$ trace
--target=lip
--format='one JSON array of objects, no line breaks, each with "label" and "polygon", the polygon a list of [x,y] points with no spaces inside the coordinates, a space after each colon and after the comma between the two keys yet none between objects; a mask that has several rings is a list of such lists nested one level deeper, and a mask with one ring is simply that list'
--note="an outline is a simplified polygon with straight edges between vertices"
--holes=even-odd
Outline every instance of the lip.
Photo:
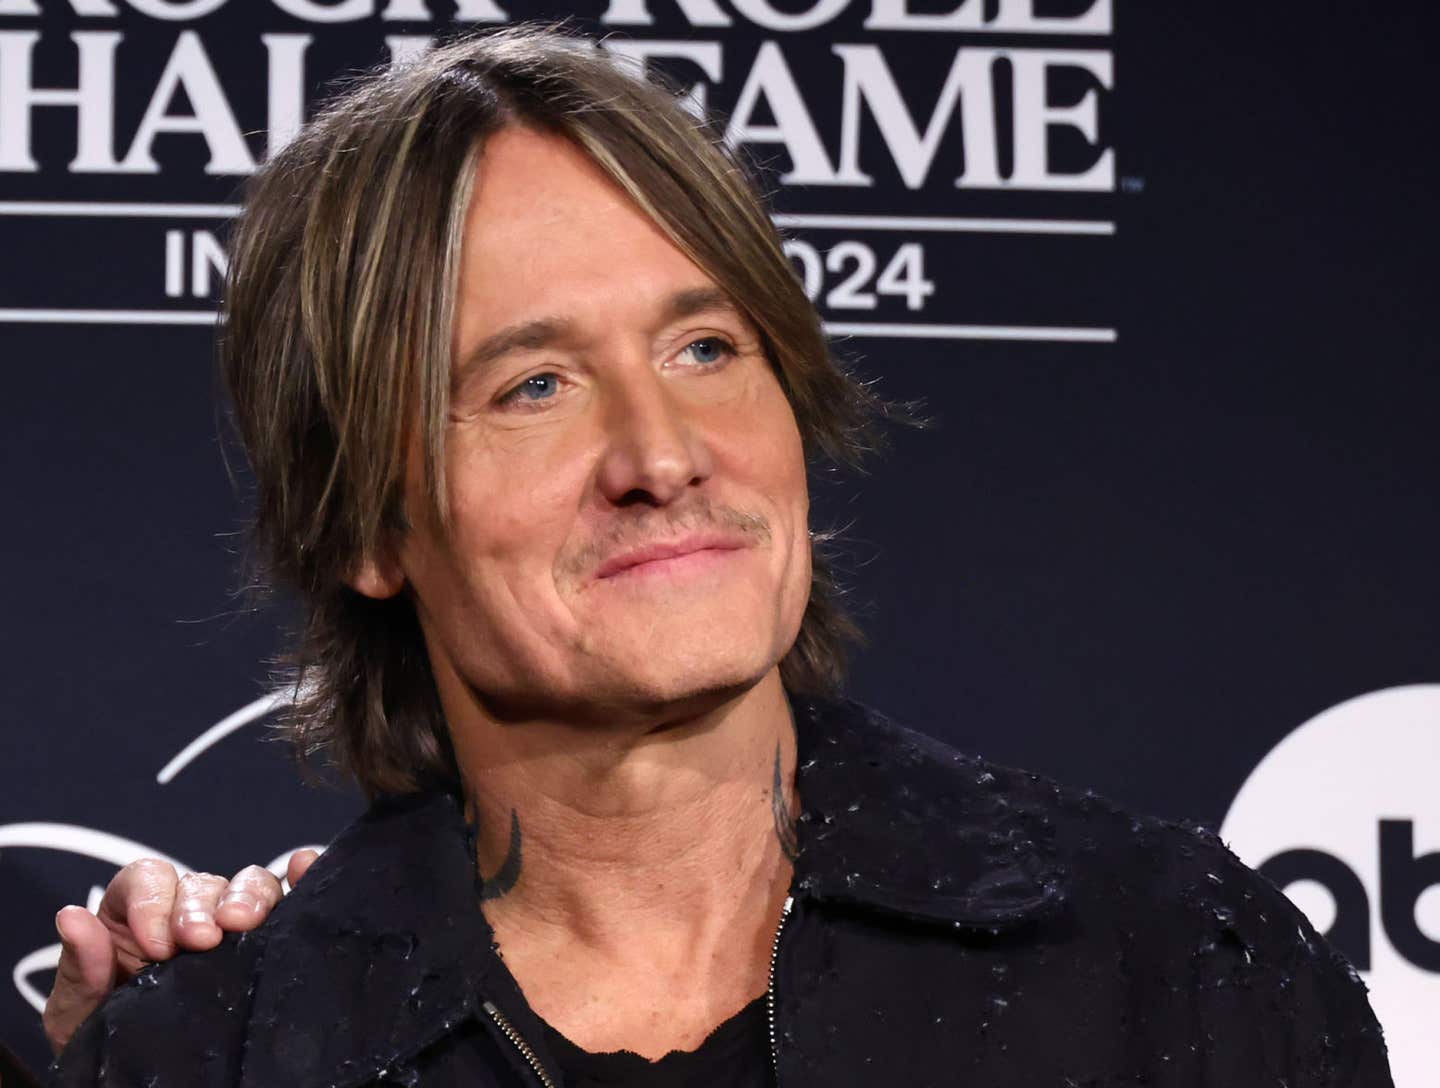
[{"label": "lip", "polygon": [[598,569],[595,576],[597,580],[608,579],[645,565],[710,551],[735,551],[749,546],[749,540],[734,535],[715,533],[689,535],[672,541],[655,542],[640,548],[618,554],[605,561]]}]

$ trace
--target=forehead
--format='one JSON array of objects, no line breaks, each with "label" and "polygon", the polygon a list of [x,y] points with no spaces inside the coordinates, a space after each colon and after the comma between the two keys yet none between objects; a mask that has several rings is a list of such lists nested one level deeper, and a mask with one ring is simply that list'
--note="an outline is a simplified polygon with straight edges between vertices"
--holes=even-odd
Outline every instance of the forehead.
[{"label": "forehead", "polygon": [[481,153],[465,223],[459,282],[461,335],[484,335],[486,329],[542,315],[560,314],[578,320],[609,314],[619,317],[641,301],[672,295],[678,290],[715,286],[712,279],[692,263],[584,151],[561,136],[525,128],[507,128],[490,137]]}]

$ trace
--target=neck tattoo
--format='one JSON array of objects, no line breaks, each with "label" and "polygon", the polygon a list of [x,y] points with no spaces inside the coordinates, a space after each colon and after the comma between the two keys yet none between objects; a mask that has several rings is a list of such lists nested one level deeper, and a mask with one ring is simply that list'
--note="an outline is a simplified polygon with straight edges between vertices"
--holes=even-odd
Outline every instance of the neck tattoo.
[{"label": "neck tattoo", "polygon": [[777,837],[784,854],[792,863],[797,860],[799,852],[795,821],[789,807],[782,773],[781,752],[780,745],[777,741],[773,772],[772,791],[772,809]]},{"label": "neck tattoo", "polygon": [[506,856],[494,875],[490,877],[480,876],[480,899],[484,901],[496,899],[512,890],[519,878],[522,865],[522,836],[517,812],[512,807],[510,837]]}]

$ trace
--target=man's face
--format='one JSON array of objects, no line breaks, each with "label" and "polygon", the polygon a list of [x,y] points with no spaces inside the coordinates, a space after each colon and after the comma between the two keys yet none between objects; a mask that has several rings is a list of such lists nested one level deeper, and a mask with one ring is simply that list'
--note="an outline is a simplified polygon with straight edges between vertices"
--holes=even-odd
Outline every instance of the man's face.
[{"label": "man's face", "polygon": [[440,689],[447,703],[468,688],[494,713],[579,713],[611,719],[736,693],[769,674],[794,642],[808,597],[811,576],[805,467],[797,424],[755,331],[707,274],[675,247],[581,151],[560,137],[517,128],[499,132],[485,146],[466,223],[459,280],[446,460],[450,525],[442,531],[417,517],[398,554],[398,568],[412,588]]}]

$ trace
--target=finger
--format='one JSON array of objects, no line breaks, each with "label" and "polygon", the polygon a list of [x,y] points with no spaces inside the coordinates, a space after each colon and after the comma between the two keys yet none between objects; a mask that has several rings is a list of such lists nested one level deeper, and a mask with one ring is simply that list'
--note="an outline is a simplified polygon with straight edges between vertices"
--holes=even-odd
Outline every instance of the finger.
[{"label": "finger", "polygon": [[193,951],[201,951],[216,947],[224,934],[214,918],[219,901],[226,892],[229,882],[224,878],[210,873],[188,873],[180,878],[170,919],[171,931],[177,947]]},{"label": "finger", "polygon": [[109,931],[96,917],[82,907],[67,906],[56,915],[56,927],[61,939],[61,954],[55,982],[42,1016],[43,1029],[53,1052],[58,1054],[79,1026],[100,1003],[113,987],[116,973],[115,955]]},{"label": "finger", "polygon": [[292,854],[287,867],[287,882],[292,890],[313,863],[319,856],[319,852],[312,849],[298,850]]},{"label": "finger", "polygon": [[236,874],[229,883],[229,887],[215,909],[214,921],[226,932],[246,931],[255,928],[265,919],[283,895],[279,880],[262,866],[250,866]]},{"label": "finger", "polygon": [[178,879],[175,869],[169,862],[151,858],[131,862],[119,871],[108,886],[97,911],[99,919],[111,932],[123,962],[157,961],[168,959],[175,953],[175,946],[171,931],[170,920]]}]

